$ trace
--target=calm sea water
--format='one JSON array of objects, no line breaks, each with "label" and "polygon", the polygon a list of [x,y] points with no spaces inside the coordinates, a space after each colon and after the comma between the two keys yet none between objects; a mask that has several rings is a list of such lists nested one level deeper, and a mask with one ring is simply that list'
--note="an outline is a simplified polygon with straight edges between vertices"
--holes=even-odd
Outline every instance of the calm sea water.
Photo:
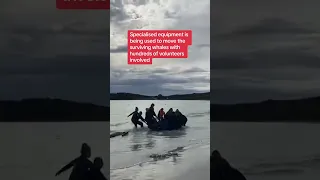
[{"label": "calm sea water", "polygon": [[104,160],[106,165],[102,171],[107,177],[109,170],[109,144],[108,140],[109,136],[109,122],[77,122],[73,123],[0,123],[0,142],[1,146],[0,161],[0,179],[5,180],[67,180],[70,173],[70,170],[57,177],[54,176],[57,171],[64,165],[75,158],[80,155],[80,147],[83,142],[87,142],[92,147],[92,159],[97,156],[101,156]]},{"label": "calm sea water", "polygon": [[[112,180],[178,180],[182,180],[209,179],[210,139],[210,106],[209,101],[110,101],[111,114],[110,129],[112,132],[117,131],[130,131],[127,137],[115,137],[110,140],[110,162],[111,168],[110,173]],[[187,127],[181,130],[158,132],[152,132],[145,128],[141,128],[135,129],[127,115],[131,113],[136,106],[144,112],[145,108],[150,106],[151,102],[155,104],[156,111],[163,107],[166,111],[171,107],[175,109],[179,109],[182,113],[186,115],[188,119]],[[170,151],[178,152],[178,156],[173,156],[162,158],[151,158],[150,155],[166,155]]]},{"label": "calm sea water", "polygon": [[222,155],[233,165],[245,174],[248,180],[315,180],[320,178],[320,146],[319,142],[320,132],[320,124],[286,123],[211,123],[211,150],[216,149],[220,150]]},{"label": "calm sea water", "polygon": [[[128,179],[136,179],[143,180],[150,179],[165,180],[170,179],[174,180],[187,179],[208,179],[209,173],[209,118],[207,105],[200,105],[207,103],[199,101],[172,101],[154,101],[157,110],[161,106],[165,108],[169,107],[178,108],[188,116],[188,126],[185,130],[159,133],[150,132],[146,129],[134,130],[128,118],[124,117],[117,106],[124,107],[125,111],[130,112],[136,106],[142,107],[149,106],[150,101],[116,101],[111,104],[112,121],[110,126],[108,122],[60,123],[0,123],[0,141],[1,145],[0,162],[0,179],[20,180],[24,179],[41,180],[67,180],[70,170],[58,177],[54,177],[55,172],[63,165],[79,155],[80,143],[87,142],[92,148],[92,157],[101,156],[106,163],[103,171],[107,176],[108,172],[109,150],[111,150],[111,180]],[[320,125],[316,124],[256,123],[211,123],[211,150],[218,148],[231,164],[238,168],[247,176],[248,180],[317,180],[320,176],[320,147],[319,143],[320,131]],[[154,160],[148,156],[152,154],[162,154],[176,149],[180,157]],[[112,131],[123,130],[131,130],[127,137],[118,137],[111,139],[111,148],[108,143],[109,133],[109,125]]]}]

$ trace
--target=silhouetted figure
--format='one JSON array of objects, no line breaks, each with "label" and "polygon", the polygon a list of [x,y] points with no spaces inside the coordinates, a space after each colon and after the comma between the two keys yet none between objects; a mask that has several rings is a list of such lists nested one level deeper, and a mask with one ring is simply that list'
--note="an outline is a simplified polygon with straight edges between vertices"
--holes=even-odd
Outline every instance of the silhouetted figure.
[{"label": "silhouetted figure", "polygon": [[167,120],[167,130],[174,130],[176,126],[176,118],[175,113],[171,107],[165,115],[165,119]]},{"label": "silhouetted figure", "polygon": [[127,117],[133,116],[131,118],[132,123],[135,125],[136,128],[138,123],[142,128],[143,124],[141,123],[140,125],[139,118],[139,114],[138,109],[139,111],[138,107],[135,107],[135,111],[128,115]]},{"label": "silhouetted figure", "polygon": [[107,180],[107,179],[103,174],[101,171],[101,169],[103,166],[103,162],[102,158],[98,157],[97,156],[94,160],[94,163],[92,169],[90,171],[90,180]]},{"label": "silhouetted figure", "polygon": [[[139,125],[142,127],[143,127],[143,122],[146,122],[144,118],[142,116],[142,112],[140,111],[136,117],[138,119],[132,119],[132,121],[136,128],[138,124]],[[142,122],[138,120],[140,120],[144,121]]]},{"label": "silhouetted figure", "polygon": [[155,114],[154,106],[156,106],[152,103],[149,109],[150,115],[152,118],[157,117],[156,112]]},{"label": "silhouetted figure", "polygon": [[174,112],[172,108],[170,108],[165,115],[165,116],[166,119],[170,119],[174,114]]},{"label": "silhouetted figure", "polygon": [[151,111],[152,111],[154,116],[156,116],[154,109],[154,106],[156,106],[152,103],[149,109]]},{"label": "silhouetted figure", "polygon": [[153,102],[149,108],[148,108],[146,112],[146,116],[145,119],[148,125],[148,127],[154,128],[158,126],[158,122],[157,121],[154,117],[156,117],[156,114],[154,110],[154,105]]},{"label": "silhouetted figure", "polygon": [[231,166],[221,155],[217,150],[216,150],[212,152],[210,159],[210,179],[213,180],[246,180],[246,179],[242,174],[241,172]]},{"label": "silhouetted figure", "polygon": [[75,159],[59,170],[56,174],[56,176],[57,176],[63,172],[73,167],[73,169],[69,177],[69,180],[88,180],[89,175],[89,171],[92,167],[93,165],[91,161],[87,158],[90,158],[91,154],[91,149],[89,145],[85,143],[83,143],[81,149],[81,155]]},{"label": "silhouetted figure", "polygon": [[148,123],[147,119],[148,115],[149,108],[146,108],[145,117],[145,119],[147,122]]},{"label": "silhouetted figure", "polygon": [[139,110],[138,107],[135,107],[135,111],[134,111],[127,116],[128,117],[132,116],[133,119],[133,116],[137,115]]},{"label": "silhouetted figure", "polygon": [[187,117],[184,115],[177,109],[175,113],[176,117],[177,116],[179,123],[180,127],[181,125],[184,126],[185,126],[187,122]]}]

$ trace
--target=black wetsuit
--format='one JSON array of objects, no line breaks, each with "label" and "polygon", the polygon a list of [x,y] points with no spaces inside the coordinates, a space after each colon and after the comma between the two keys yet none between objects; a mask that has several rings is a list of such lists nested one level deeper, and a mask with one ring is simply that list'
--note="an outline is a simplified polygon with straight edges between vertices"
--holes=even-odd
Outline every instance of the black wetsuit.
[{"label": "black wetsuit", "polygon": [[179,123],[181,126],[185,126],[187,122],[187,117],[182,114],[179,114],[177,118],[178,118]]},{"label": "black wetsuit", "polygon": [[152,127],[158,126],[158,124],[155,118],[153,117],[156,116],[156,115],[153,108],[151,106],[148,111],[146,113],[146,118],[145,118],[148,125],[148,126],[154,128]]},{"label": "black wetsuit", "polygon": [[156,116],[156,114],[153,107],[150,107],[149,110],[151,113],[152,117],[155,116]]},{"label": "black wetsuit", "polygon": [[91,171],[90,169],[90,180],[107,180],[107,179],[102,173],[100,170],[101,169],[94,168],[93,167]]},{"label": "black wetsuit", "polygon": [[164,116],[164,118],[168,120],[170,117],[170,113],[168,111]]},{"label": "black wetsuit", "polygon": [[146,110],[145,119],[148,125],[151,125],[152,123],[152,117],[153,119],[152,113],[149,109],[147,112]]},{"label": "black wetsuit", "polygon": [[167,112],[166,116],[165,114],[165,118],[167,121],[167,130],[171,130],[175,129],[176,123],[176,117],[174,113],[175,112]]},{"label": "black wetsuit", "polygon": [[138,113],[136,118],[138,118],[132,122],[135,124],[136,128],[138,124],[139,125],[142,127],[143,127],[143,122],[139,121],[140,120],[145,121],[143,117],[139,114]]},{"label": "black wetsuit", "polygon": [[172,119],[171,124],[172,122],[171,126],[172,125],[170,129],[173,130],[179,129],[182,125],[181,124],[179,118],[179,114],[178,116],[175,112],[174,115],[173,114]]},{"label": "black wetsuit", "polygon": [[60,172],[62,172],[72,167],[73,167],[73,169],[69,177],[69,180],[88,180],[89,176],[89,171],[93,166],[92,162],[88,159],[86,157],[80,156],[72,161],[61,169]]},{"label": "black wetsuit", "polygon": [[142,127],[143,127],[143,123],[139,121],[139,119],[144,120],[139,114],[137,111],[132,112],[129,116],[131,116],[132,114],[131,120],[132,122],[135,126],[136,128],[138,124],[139,125]]}]

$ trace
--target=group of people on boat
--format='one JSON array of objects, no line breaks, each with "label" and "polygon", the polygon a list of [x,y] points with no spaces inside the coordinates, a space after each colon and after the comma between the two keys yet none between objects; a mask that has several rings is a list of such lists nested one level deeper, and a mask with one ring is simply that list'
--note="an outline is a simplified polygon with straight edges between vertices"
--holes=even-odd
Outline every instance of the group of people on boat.
[{"label": "group of people on boat", "polygon": [[56,176],[60,175],[63,172],[73,167],[72,171],[69,177],[69,180],[107,180],[107,178],[102,174],[101,169],[103,166],[103,161],[101,157],[97,157],[95,158],[93,163],[91,162],[89,158],[91,157],[91,149],[89,145],[85,143],[83,143],[81,147],[81,155],[70,162],[59,170],[56,174]]},{"label": "group of people on boat", "polygon": [[161,108],[158,112],[158,114],[155,113],[154,106],[156,106],[152,103],[150,107],[146,109],[145,116],[143,119],[141,110],[140,112],[138,107],[135,108],[135,111],[128,115],[128,117],[132,116],[131,119],[132,123],[137,127],[139,124],[142,128],[143,126],[143,122],[147,124],[150,129],[157,130],[169,130],[178,129],[183,126],[185,126],[187,122],[187,119],[177,108],[175,112],[171,107],[166,114],[163,108]]}]

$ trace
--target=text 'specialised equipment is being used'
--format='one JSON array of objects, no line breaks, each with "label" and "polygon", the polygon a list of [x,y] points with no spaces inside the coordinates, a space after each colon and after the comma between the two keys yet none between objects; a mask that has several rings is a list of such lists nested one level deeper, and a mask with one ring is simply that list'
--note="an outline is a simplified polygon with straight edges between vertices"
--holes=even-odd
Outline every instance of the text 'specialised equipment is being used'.
[{"label": "text 'specialised equipment is being used'", "polygon": [[152,58],[188,58],[188,46],[192,44],[192,30],[128,30],[128,64],[152,64]]}]

